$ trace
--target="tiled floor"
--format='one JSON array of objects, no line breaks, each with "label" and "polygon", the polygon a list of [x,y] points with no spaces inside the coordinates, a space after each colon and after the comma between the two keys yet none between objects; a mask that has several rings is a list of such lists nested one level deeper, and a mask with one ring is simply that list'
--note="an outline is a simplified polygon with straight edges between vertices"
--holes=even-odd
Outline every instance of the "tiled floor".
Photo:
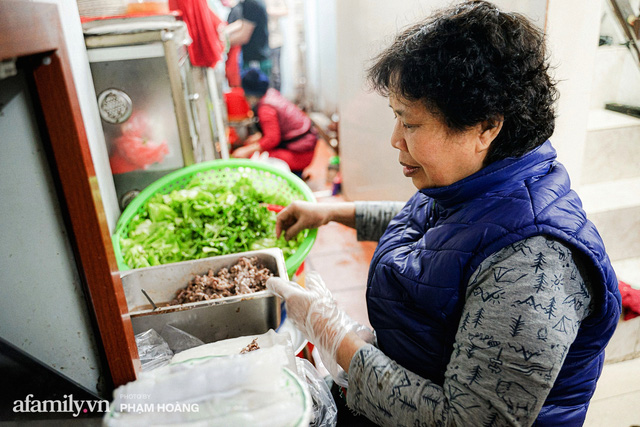
[{"label": "tiled floor", "polygon": [[627,427],[640,425],[640,359],[636,359],[605,365],[602,375],[598,383],[595,394],[592,399],[585,423],[585,427]]},{"label": "tiled floor", "polygon": [[[613,363],[606,363],[594,396],[584,425],[588,427],[623,427],[640,426],[640,356],[640,317],[626,322],[621,322],[606,352],[608,361]],[[305,263],[305,271],[318,271],[341,308],[355,320],[369,326],[366,308],[365,293],[368,268],[376,244],[372,242],[357,242],[354,230],[336,223],[331,223],[319,229],[317,240]],[[326,161],[329,152],[326,146],[320,145],[316,159],[310,170],[314,177],[309,183],[313,190],[321,193],[331,186],[322,180],[326,178]],[[318,197],[319,202],[341,201],[343,197]]]}]

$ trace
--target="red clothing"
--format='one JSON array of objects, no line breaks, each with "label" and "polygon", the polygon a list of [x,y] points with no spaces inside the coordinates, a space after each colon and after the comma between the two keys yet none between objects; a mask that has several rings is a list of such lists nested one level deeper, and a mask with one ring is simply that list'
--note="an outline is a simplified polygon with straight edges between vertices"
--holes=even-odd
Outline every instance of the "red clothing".
[{"label": "red clothing", "polygon": [[227,55],[227,59],[225,65],[225,72],[229,86],[233,88],[234,87],[241,87],[241,82],[239,62],[239,55],[241,51],[241,46],[237,45],[231,47]]},{"label": "red clothing", "polygon": [[618,281],[619,288],[621,295],[621,300],[623,308],[624,320],[629,320],[636,317],[640,316],[640,290],[632,288],[630,285],[622,281]]},{"label": "red clothing", "polygon": [[262,151],[274,150],[281,142],[281,133],[278,121],[278,115],[276,110],[274,107],[265,104],[260,106],[258,109],[258,115],[260,126],[262,130],[262,137],[259,141]]},{"label": "red clothing", "polygon": [[301,171],[309,165],[313,159],[317,137],[311,126],[311,121],[304,113],[292,103],[284,98],[275,89],[270,89],[257,106],[257,114],[263,135],[259,142],[262,151],[267,151],[270,157],[278,158],[286,162],[292,171]]},{"label": "red clothing", "polygon": [[280,92],[274,89],[268,89],[266,93],[259,102],[259,106],[266,105],[272,106],[278,112],[278,121],[280,128],[282,141],[289,141],[301,136],[306,133],[311,129],[312,125],[310,118],[299,108],[285,97],[280,94]]},{"label": "red clothing", "polygon": [[183,18],[187,26],[189,34],[193,41],[188,47],[189,55],[191,62],[194,66],[205,67],[213,67],[221,58],[225,48],[224,44],[218,34],[218,28],[222,21],[209,8],[205,0],[169,0],[169,4],[170,10],[181,10]]},{"label": "red clothing", "polygon": [[269,151],[269,157],[277,158],[284,161],[288,164],[290,169],[295,172],[299,172],[303,171],[306,167],[310,165],[313,159],[314,155],[314,151],[299,153],[294,152],[284,149],[278,149]]}]

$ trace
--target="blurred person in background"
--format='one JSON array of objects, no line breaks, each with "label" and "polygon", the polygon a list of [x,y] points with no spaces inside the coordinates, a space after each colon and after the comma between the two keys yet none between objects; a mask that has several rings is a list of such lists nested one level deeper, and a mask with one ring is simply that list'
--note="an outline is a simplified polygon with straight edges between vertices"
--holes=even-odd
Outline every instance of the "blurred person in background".
[{"label": "blurred person in background", "polygon": [[262,0],[231,0],[227,3],[232,6],[227,19],[228,23],[224,30],[231,47],[241,46],[241,53],[239,61],[241,70],[252,68],[259,68],[268,76],[271,72],[271,64],[269,42],[268,19],[265,5]]},{"label": "blurred person in background", "polygon": [[[333,220],[356,228],[358,239],[379,241],[369,269],[366,297],[369,319],[375,333],[350,319],[336,304],[322,280],[307,273],[304,286],[271,277],[266,286],[286,299],[287,315],[319,351],[322,361],[338,384],[346,387],[346,405],[364,417],[352,417],[349,410],[339,410],[338,424],[353,425],[420,426],[522,425],[577,426],[583,423],[604,363],[604,351],[617,325],[621,309],[618,282],[602,240],[593,223],[589,221],[549,138],[554,133],[556,88],[549,74],[543,33],[521,14],[503,12],[487,1],[470,1],[457,4],[399,33],[389,48],[382,51],[368,71],[368,79],[374,89],[387,97],[395,122],[390,143],[398,152],[398,165],[418,190],[406,204],[394,202],[293,203],[278,214],[276,231],[289,239],[305,228],[316,228]],[[336,393],[338,406],[344,400]]]},{"label": "blurred person in background", "polygon": [[266,5],[268,17],[269,39],[269,45],[271,52],[271,73],[269,77],[272,87],[279,91],[281,88],[281,81],[280,62],[281,52],[284,41],[284,35],[281,27],[282,23],[281,18],[288,15],[288,10],[286,0],[266,0]]},{"label": "blurred person in background", "polygon": [[242,86],[247,100],[257,118],[260,131],[248,137],[243,146],[237,149],[232,153],[232,157],[243,158],[251,158],[255,153],[266,152],[273,158],[277,158],[286,162],[293,173],[302,178],[303,170],[312,163],[317,141],[317,133],[313,127],[310,119],[303,111],[273,88],[269,88],[269,78],[260,70],[252,68],[242,73]]}]

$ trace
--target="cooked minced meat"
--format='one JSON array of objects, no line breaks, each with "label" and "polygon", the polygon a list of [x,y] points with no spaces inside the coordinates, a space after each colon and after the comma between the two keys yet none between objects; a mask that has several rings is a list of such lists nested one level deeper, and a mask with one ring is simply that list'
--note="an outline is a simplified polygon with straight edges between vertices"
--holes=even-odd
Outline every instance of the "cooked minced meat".
[{"label": "cooked minced meat", "polygon": [[258,338],[255,338],[245,347],[240,351],[240,354],[243,354],[260,349],[260,348],[257,342]]},{"label": "cooked minced meat", "polygon": [[216,273],[211,268],[205,275],[196,275],[189,283],[186,288],[179,290],[175,298],[171,303],[173,305],[219,298],[256,292],[266,289],[266,282],[268,278],[274,276],[272,272],[259,263],[257,257],[248,258],[246,257],[241,257],[238,262],[229,268],[223,268]]}]

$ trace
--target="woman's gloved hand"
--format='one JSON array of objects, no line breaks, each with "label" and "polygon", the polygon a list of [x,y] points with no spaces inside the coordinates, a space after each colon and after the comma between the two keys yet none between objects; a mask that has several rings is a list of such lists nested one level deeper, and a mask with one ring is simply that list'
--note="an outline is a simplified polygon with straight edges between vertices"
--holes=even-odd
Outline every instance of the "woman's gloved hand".
[{"label": "woman's gloved hand", "polygon": [[314,272],[308,272],[305,278],[306,289],[294,282],[290,282],[277,278],[269,278],[265,286],[286,300],[287,315],[308,340],[317,347],[323,363],[336,382],[343,387],[347,387],[346,374],[336,361],[337,350],[347,333],[353,332],[369,344],[374,342],[373,332],[367,327],[356,322],[340,309],[318,273]]}]

